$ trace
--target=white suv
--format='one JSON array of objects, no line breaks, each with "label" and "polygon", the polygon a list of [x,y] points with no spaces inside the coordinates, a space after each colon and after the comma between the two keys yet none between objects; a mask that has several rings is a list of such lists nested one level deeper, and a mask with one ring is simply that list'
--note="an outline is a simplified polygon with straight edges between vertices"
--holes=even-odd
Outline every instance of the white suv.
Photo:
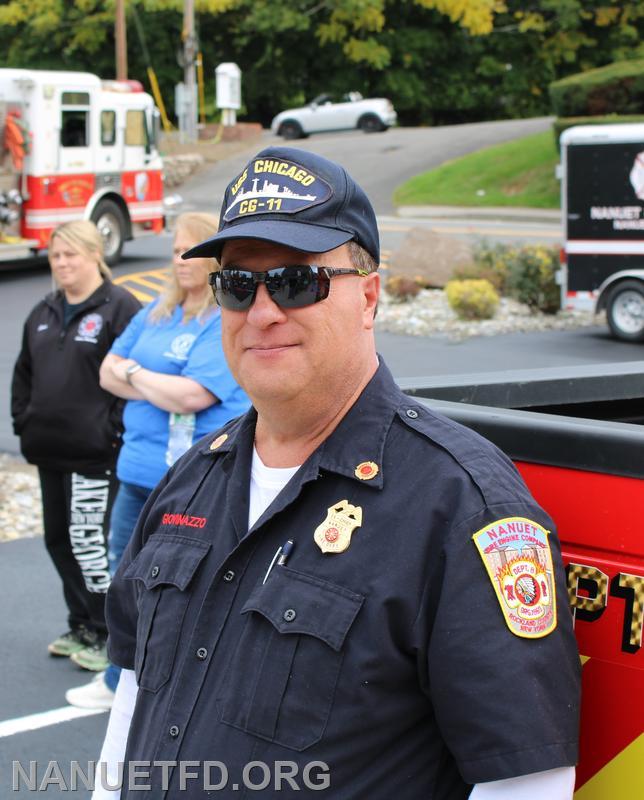
[{"label": "white suv", "polygon": [[372,98],[364,99],[359,92],[351,92],[337,99],[328,94],[319,95],[307,106],[283,111],[276,115],[271,124],[272,132],[287,139],[300,138],[316,132],[345,130],[358,128],[368,133],[384,131],[396,123],[397,115],[391,102],[385,98]]}]

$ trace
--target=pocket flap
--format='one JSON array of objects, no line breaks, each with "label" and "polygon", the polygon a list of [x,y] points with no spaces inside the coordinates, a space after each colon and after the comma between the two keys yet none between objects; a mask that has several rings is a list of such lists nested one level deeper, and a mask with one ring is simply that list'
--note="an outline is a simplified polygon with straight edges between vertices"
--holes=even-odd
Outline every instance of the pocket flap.
[{"label": "pocket flap", "polygon": [[282,634],[304,634],[318,638],[338,652],[341,648],[345,638],[364,601],[364,597],[345,588],[296,571],[284,566],[276,566],[271,572],[266,583],[256,586],[240,613],[259,612]]},{"label": "pocket flap", "polygon": [[172,584],[182,591],[186,589],[200,563],[211,546],[208,542],[179,535],[153,534],[123,574],[124,579],[140,579],[148,590],[163,584]]}]

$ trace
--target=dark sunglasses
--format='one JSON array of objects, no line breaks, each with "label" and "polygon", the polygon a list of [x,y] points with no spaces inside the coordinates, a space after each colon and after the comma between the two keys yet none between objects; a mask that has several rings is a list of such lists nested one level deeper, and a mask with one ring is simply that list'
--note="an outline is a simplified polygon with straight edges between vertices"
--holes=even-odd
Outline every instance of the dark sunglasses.
[{"label": "dark sunglasses", "polygon": [[263,272],[257,272],[230,267],[209,274],[209,281],[217,303],[225,309],[239,311],[248,309],[252,304],[256,295],[257,287],[261,282],[265,285],[271,299],[281,308],[301,308],[321,301],[328,297],[331,278],[340,275],[367,275],[367,271],[356,269],[349,269],[310,265],[291,265],[274,268]]}]

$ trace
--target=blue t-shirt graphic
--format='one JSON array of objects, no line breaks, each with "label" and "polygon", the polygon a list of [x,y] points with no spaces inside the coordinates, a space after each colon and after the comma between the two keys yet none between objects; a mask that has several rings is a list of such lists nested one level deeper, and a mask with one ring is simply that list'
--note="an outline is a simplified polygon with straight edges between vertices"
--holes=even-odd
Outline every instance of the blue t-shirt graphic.
[{"label": "blue t-shirt graphic", "polygon": [[[193,317],[185,324],[183,320],[183,309],[178,305],[169,319],[150,321],[149,316],[156,303],[154,302],[134,315],[125,331],[113,344],[111,352],[124,358],[132,358],[145,368],[156,372],[191,378],[215,395],[220,402],[196,414],[195,427],[193,441],[220,427],[231,419],[245,412],[251,406],[248,397],[235,381],[226,363],[221,344],[221,320],[219,308],[214,308],[199,319]],[[120,481],[153,489],[167,470],[165,458],[168,445],[169,413],[144,400],[131,400],[126,402],[123,418],[125,431],[117,465],[117,475]]]}]

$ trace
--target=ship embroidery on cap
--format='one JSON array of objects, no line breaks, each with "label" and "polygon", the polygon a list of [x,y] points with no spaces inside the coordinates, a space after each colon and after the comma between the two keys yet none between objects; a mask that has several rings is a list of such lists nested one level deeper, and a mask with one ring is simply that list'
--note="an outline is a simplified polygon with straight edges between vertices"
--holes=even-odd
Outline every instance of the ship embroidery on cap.
[{"label": "ship embroidery on cap", "polygon": [[231,199],[222,218],[227,222],[254,214],[279,213],[293,214],[324,202],[331,197],[333,190],[327,182],[293,162],[277,159],[256,159],[244,171],[230,188]]}]

